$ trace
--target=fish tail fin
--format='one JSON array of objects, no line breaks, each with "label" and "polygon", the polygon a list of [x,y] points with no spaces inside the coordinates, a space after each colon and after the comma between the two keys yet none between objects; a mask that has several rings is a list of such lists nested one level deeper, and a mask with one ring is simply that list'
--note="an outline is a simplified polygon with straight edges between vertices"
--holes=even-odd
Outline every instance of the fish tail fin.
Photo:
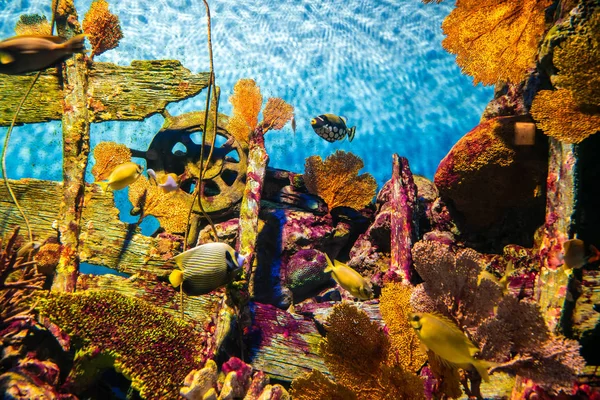
[{"label": "fish tail fin", "polygon": [[483,360],[477,360],[473,365],[481,377],[485,382],[489,382],[489,378],[488,369],[498,365],[495,363]]},{"label": "fish tail fin", "polygon": [[329,257],[325,252],[325,256],[327,261],[327,266],[324,271],[325,272],[330,272],[334,270],[334,266]]},{"label": "fish tail fin", "polygon": [[348,136],[350,143],[354,138],[355,134],[356,126],[349,128],[349,131]]},{"label": "fish tail fin", "polygon": [[104,192],[108,191],[109,187],[109,183],[107,182],[98,181],[93,183],[95,184],[101,187],[101,188]]},{"label": "fish tail fin", "polygon": [[88,34],[80,34],[75,36],[60,45],[65,49],[65,50],[71,53],[80,53],[84,51],[84,41],[87,35]]},{"label": "fish tail fin", "polygon": [[182,284],[183,280],[183,272],[180,270],[174,269],[169,276],[169,281],[173,287],[177,288],[178,287]]}]

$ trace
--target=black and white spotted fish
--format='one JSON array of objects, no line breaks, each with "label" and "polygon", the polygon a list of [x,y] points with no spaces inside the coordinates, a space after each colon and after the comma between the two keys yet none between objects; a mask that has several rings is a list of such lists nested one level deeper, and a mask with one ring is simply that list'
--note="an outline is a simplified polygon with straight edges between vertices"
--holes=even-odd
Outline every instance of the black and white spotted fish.
[{"label": "black and white spotted fish", "polygon": [[323,114],[311,120],[311,126],[318,135],[329,142],[342,140],[347,134],[349,141],[352,141],[355,135],[356,127],[347,128],[346,123],[346,119],[333,114]]},{"label": "black and white spotted fish", "polygon": [[174,257],[173,259],[180,270],[176,269],[170,274],[169,279],[170,283],[175,287],[183,286],[183,290],[186,294],[194,296],[206,294],[232,281],[243,264],[244,258],[231,247],[228,244],[215,242],[201,245],[186,251]]}]

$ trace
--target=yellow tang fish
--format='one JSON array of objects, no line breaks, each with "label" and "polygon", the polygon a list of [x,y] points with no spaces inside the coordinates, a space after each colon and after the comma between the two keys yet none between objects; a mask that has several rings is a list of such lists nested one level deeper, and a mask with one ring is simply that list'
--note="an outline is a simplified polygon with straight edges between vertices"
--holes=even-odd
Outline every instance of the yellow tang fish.
[{"label": "yellow tang fish", "polygon": [[492,364],[486,361],[476,359],[474,356],[479,350],[464,334],[454,323],[445,317],[438,314],[428,313],[411,313],[409,316],[410,323],[424,346],[445,361],[455,364],[462,368],[471,365],[475,368],[484,381],[489,382],[489,378],[487,370]]},{"label": "yellow tang fish", "polygon": [[233,281],[237,273],[241,268],[244,262],[244,257],[235,251],[232,247],[225,243],[216,242],[214,243],[207,243],[188,250],[172,258],[181,270],[173,270],[169,277],[170,283],[175,287],[182,285],[183,290],[186,294],[194,296],[206,294]]},{"label": "yellow tang fish", "polygon": [[108,187],[113,190],[119,190],[123,189],[137,180],[141,175],[143,168],[141,165],[131,162],[125,162],[125,163],[118,165],[110,174],[106,182],[93,182],[99,185],[106,191]]},{"label": "yellow tang fish", "polygon": [[362,300],[367,300],[373,298],[373,293],[371,283],[368,281],[353,269],[345,264],[335,260],[333,265],[328,255],[325,255],[327,260],[328,265],[324,271],[325,272],[331,272],[333,277],[340,286],[352,294],[353,296]]},{"label": "yellow tang fish", "polygon": [[23,74],[29,72],[42,70],[68,58],[74,53],[81,53],[84,49],[84,44],[85,34],[81,34],[67,40],[58,36],[42,35],[24,35],[12,37],[4,40],[0,42],[0,73],[6,74],[17,75]]}]

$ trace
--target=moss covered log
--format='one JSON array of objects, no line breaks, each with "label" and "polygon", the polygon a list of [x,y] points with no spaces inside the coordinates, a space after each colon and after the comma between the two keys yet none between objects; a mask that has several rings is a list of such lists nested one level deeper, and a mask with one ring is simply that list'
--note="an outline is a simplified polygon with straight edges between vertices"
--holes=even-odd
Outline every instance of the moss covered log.
[{"label": "moss covered log", "polygon": [[[132,61],[131,66],[120,66],[110,63],[94,62],[89,69],[88,105],[91,123],[112,120],[142,120],[150,115],[163,111],[168,103],[182,100],[194,96],[207,86],[209,73],[193,74],[178,61],[172,60],[156,60],[154,61]],[[55,68],[51,68],[43,72],[24,105],[17,120],[17,124],[45,122],[62,119],[64,94]],[[8,126],[14,115],[15,108],[34,76],[18,76],[0,75],[0,91],[3,95],[0,99],[0,126]]]}]

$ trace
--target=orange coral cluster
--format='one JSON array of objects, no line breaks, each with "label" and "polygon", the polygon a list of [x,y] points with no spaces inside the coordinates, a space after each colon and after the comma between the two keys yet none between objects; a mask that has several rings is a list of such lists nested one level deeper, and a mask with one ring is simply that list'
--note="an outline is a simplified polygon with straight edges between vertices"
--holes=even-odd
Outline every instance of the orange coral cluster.
[{"label": "orange coral cluster", "polygon": [[594,134],[600,130],[600,114],[596,113],[589,113],[585,108],[578,105],[575,100],[571,91],[566,89],[559,89],[554,91],[544,90],[539,92],[536,96],[532,104],[531,113],[537,122],[538,127],[543,130],[545,134],[563,142],[572,143],[579,143],[591,135]]},{"label": "orange coral cluster", "polygon": [[[393,361],[389,354],[390,343],[386,334],[382,331],[377,323],[370,320],[367,314],[349,303],[343,303],[335,306],[327,321],[328,327],[327,336],[321,344],[321,351],[328,369],[334,376],[338,384],[353,392],[355,396],[343,398],[384,399],[424,399],[423,385],[419,377],[403,369],[401,365]],[[308,395],[320,391],[314,387],[315,383],[309,385],[306,377],[296,379],[292,384],[292,397],[308,398]],[[318,377],[323,383],[321,393],[338,393],[346,391],[333,383],[324,381],[322,377]]]},{"label": "orange coral cluster", "polygon": [[442,27],[447,37],[443,42],[443,47],[448,51],[457,55],[457,63],[465,73],[474,77],[474,82],[490,85],[500,81],[520,82],[524,79],[526,71],[534,66],[538,45],[545,28],[545,9],[552,4],[553,0],[534,0],[514,1],[492,0],[458,0],[456,7],[444,21]]},{"label": "orange coral cluster", "polygon": [[28,14],[24,15],[21,15],[20,18],[15,27],[15,33],[18,35],[50,35],[51,31],[50,25],[45,16],[41,16],[36,14]]},{"label": "orange coral cluster", "polygon": [[101,181],[107,179],[111,172],[119,165],[126,162],[131,161],[131,152],[127,146],[113,142],[100,142],[94,149],[95,166],[92,169],[92,173],[96,181]]},{"label": "orange coral cluster", "polygon": [[143,215],[153,215],[158,219],[162,228],[169,233],[182,233],[186,231],[188,220],[188,213],[192,204],[192,196],[180,189],[167,193],[158,186],[151,184],[147,178],[142,175],[134,183],[129,186],[129,191],[128,196],[133,206],[140,209]]},{"label": "orange coral cluster", "polygon": [[228,124],[227,129],[237,140],[246,143],[248,142],[250,133],[258,124],[258,117],[262,104],[262,95],[258,86],[254,80],[250,79],[241,79],[234,85],[233,92],[228,101],[233,105],[233,112]]},{"label": "orange coral cluster", "polygon": [[264,132],[271,129],[278,130],[282,129],[285,124],[292,119],[294,111],[293,107],[280,98],[269,98],[263,112],[263,122]]},{"label": "orange coral cluster", "polygon": [[306,187],[310,193],[320,196],[327,204],[330,210],[341,205],[356,209],[360,209],[371,202],[376,192],[377,184],[373,176],[367,172],[358,176],[358,171],[364,167],[363,161],[357,156],[351,153],[339,150],[327,157],[324,163],[320,156],[312,156],[306,159],[305,166],[304,180]]},{"label": "orange coral cluster", "polygon": [[383,289],[380,299],[380,312],[389,330],[389,334],[391,345],[391,349],[390,356],[395,358],[406,371],[417,372],[424,364],[427,360],[427,356],[421,349],[420,342],[409,322],[408,315],[410,312],[414,312],[410,303],[412,292],[412,288],[402,283],[399,282],[386,285]]},{"label": "orange coral cluster", "polygon": [[94,0],[84,18],[82,26],[85,33],[89,35],[88,38],[92,47],[92,51],[91,56],[99,55],[118,46],[119,41],[124,37],[120,25],[119,18],[108,10],[108,3],[104,0]]}]

